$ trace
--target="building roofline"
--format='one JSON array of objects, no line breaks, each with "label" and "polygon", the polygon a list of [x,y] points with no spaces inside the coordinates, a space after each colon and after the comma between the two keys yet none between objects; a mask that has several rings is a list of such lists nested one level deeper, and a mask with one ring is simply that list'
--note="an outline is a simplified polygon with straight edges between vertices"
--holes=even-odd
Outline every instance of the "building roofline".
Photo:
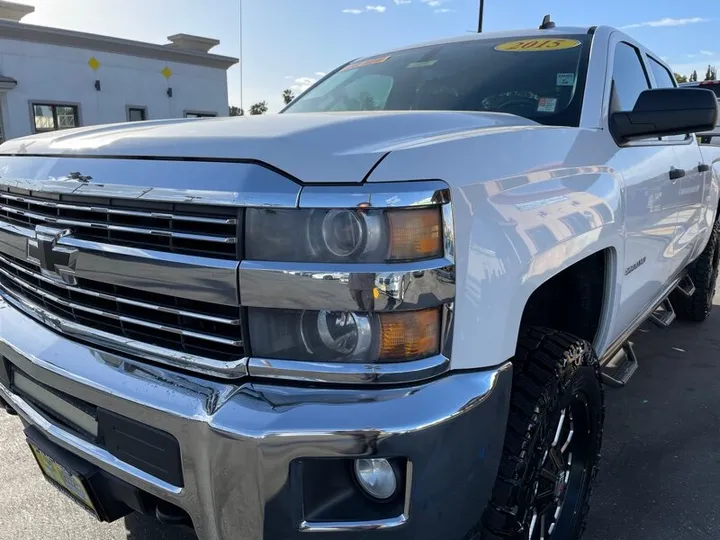
[{"label": "building roofline", "polygon": [[53,45],[89,49],[95,51],[113,53],[203,66],[227,70],[239,62],[239,58],[186,50],[168,46],[113,37],[5,20],[0,20],[0,38],[5,39],[26,41]]}]

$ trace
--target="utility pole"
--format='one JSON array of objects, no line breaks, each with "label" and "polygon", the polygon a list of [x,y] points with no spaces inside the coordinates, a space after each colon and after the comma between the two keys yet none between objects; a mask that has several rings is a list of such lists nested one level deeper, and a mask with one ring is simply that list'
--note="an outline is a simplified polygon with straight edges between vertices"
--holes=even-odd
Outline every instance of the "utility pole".
[{"label": "utility pole", "polygon": [[479,9],[478,25],[478,29],[477,31],[478,33],[482,33],[483,26],[484,6],[484,0],[480,0]]},{"label": "utility pole", "polygon": [[239,11],[240,41],[240,63],[239,67],[240,73],[240,108],[243,112],[243,114],[246,114],[244,107],[243,98],[243,86],[244,82],[243,77],[244,62],[243,45],[243,39],[244,35],[243,26],[243,0],[239,0]]}]

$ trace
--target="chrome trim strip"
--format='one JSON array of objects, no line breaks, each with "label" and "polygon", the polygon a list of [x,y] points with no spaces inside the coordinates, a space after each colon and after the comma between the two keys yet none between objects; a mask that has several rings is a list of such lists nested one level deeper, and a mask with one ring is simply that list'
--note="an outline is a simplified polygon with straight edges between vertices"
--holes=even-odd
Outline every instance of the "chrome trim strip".
[{"label": "chrome trim strip", "polygon": [[[79,239],[67,235],[58,242],[58,246],[70,246],[80,249],[76,265],[76,277],[157,293],[206,302],[237,306],[239,302],[237,275],[238,261],[177,254],[168,252],[155,251],[114,244],[104,244],[99,242]],[[15,256],[20,259],[26,257],[25,242],[21,252]],[[0,251],[5,251],[1,244]],[[0,233],[0,244],[3,240]]]},{"label": "chrome trim strip", "polygon": [[0,192],[0,198],[6,199],[38,206],[45,207],[97,213],[115,215],[122,215],[190,222],[226,225],[237,225],[237,219],[231,218],[213,218],[161,212],[147,212],[126,210],[109,207],[100,207],[75,205],[64,203],[60,203]]},{"label": "chrome trim strip", "polygon": [[178,309],[156,304],[150,304],[125,298],[121,296],[117,296],[86,289],[80,287],[74,286],[48,278],[40,273],[36,273],[11,261],[0,255],[0,262],[28,275],[57,287],[82,294],[102,299],[140,307],[155,311],[191,318],[230,325],[241,325],[240,319],[230,319],[203,314],[195,312]]},{"label": "chrome trim strip", "polygon": [[177,368],[184,369],[210,376],[231,379],[239,378],[247,375],[247,358],[242,358],[229,362],[211,359],[179,351],[168,349],[137,340],[117,336],[103,331],[90,328],[62,318],[49,312],[42,307],[24,298],[18,298],[0,288],[0,297],[17,309],[30,316],[54,330],[72,338],[80,339],[110,348],[120,354],[124,353],[171,366]]},{"label": "chrome trim strip", "polygon": [[[74,310],[84,311],[84,312],[122,322],[130,323],[160,331],[164,331],[186,337],[190,337],[224,345],[241,347],[243,344],[242,340],[234,340],[182,329],[176,327],[163,325],[115,313],[109,312],[67,301],[59,297],[33,286],[21,279],[0,268],[0,273],[20,286],[31,291],[37,295]],[[5,289],[6,293],[15,295],[13,291]],[[0,287],[4,288],[1,282]]]},{"label": "chrome trim strip", "polygon": [[19,259],[23,259],[27,258],[27,249],[28,239],[35,238],[35,230],[23,227],[0,220],[0,252],[13,256]]},{"label": "chrome trim strip", "polygon": [[342,384],[390,384],[416,382],[432,378],[448,371],[450,364],[450,360],[442,354],[424,359],[399,363],[373,364],[326,363],[286,360],[282,360],[259,358],[248,358],[248,373],[252,376],[271,379],[290,380],[317,383]]},{"label": "chrome trim strip", "polygon": [[412,461],[408,460],[406,468],[406,478],[403,513],[399,516],[392,518],[366,521],[328,522],[322,522],[302,521],[299,528],[300,532],[335,532],[358,531],[384,530],[397,528],[407,523],[410,517],[410,506],[412,494],[413,472],[413,466]]},{"label": "chrome trim strip", "polygon": [[349,208],[356,207],[362,204],[377,208],[392,207],[418,207],[431,206],[448,203],[450,199],[450,190],[447,184],[438,180],[426,180],[422,181],[413,181],[373,183],[366,183],[358,185],[311,185],[303,187],[299,199],[299,208]]},{"label": "chrome trim strip", "polygon": [[347,522],[314,522],[302,521],[299,528],[300,532],[336,532],[359,531],[369,531],[393,529],[401,526],[407,523],[408,519],[404,514],[397,517],[386,519],[369,521]]},{"label": "chrome trim strip", "polygon": [[456,244],[455,233],[454,215],[452,205],[448,203],[442,206],[443,236],[444,257],[450,262],[454,264],[455,262],[455,248]]},{"label": "chrome trim strip", "polygon": [[257,261],[244,261],[240,264],[239,275],[241,302],[242,306],[293,309],[320,309],[378,311],[394,311],[411,310],[434,307],[452,300],[455,295],[455,269],[451,262],[443,258],[419,262],[388,264],[360,264],[346,265],[311,263],[285,263]]},{"label": "chrome trim strip", "polygon": [[[227,244],[238,242],[236,237],[227,237],[177,232],[168,230],[158,229],[146,229],[128,226],[116,225],[107,223],[83,221],[61,218],[53,218],[45,215],[19,209],[12,207],[0,205],[0,210],[53,224],[85,227],[95,229],[106,230],[175,238]],[[109,238],[108,242],[113,241]]]},{"label": "chrome trim strip", "polygon": [[[0,155],[0,184],[31,191],[111,198],[221,206],[296,207],[301,189],[300,185],[288,178],[259,164],[210,161],[194,161],[151,159],[120,159],[87,157]],[[213,190],[198,189],[199,180],[212,175]],[[92,178],[91,182],[82,182],[70,176],[73,171]]]}]

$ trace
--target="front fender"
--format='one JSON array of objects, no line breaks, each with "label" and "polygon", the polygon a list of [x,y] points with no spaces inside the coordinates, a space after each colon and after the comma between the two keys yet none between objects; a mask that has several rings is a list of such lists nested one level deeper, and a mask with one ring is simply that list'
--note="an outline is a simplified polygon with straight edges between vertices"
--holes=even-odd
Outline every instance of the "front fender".
[{"label": "front fender", "polygon": [[[530,182],[527,186],[499,192],[486,198],[484,211],[472,214],[463,201],[477,199],[477,194],[468,193],[475,188],[460,188],[455,207],[458,252],[466,254],[457,258],[457,292],[455,330],[453,342],[453,367],[461,369],[500,363],[514,355],[523,312],[532,293],[555,275],[590,255],[606,249],[613,250],[618,265],[622,265],[622,185],[611,172],[589,174],[578,169],[567,169],[563,171],[555,170],[554,177]],[[587,186],[583,190],[572,189],[573,185]],[[613,282],[611,294],[620,289]],[[477,350],[483,350],[482,358],[477,357]]]},{"label": "front fender", "polygon": [[[624,191],[621,176],[605,165],[613,156],[599,156],[594,150],[597,134],[587,130],[539,127],[519,132],[503,132],[392,152],[377,168],[370,181],[383,181],[422,177],[443,179],[451,185],[455,224],[457,290],[452,348],[452,368],[469,369],[498,365],[514,355],[521,319],[528,299],[541,284],[578,261],[604,249],[613,249],[615,266],[622,268],[624,252]],[[619,285],[614,279],[609,294],[619,295]],[[508,155],[513,148],[524,150]]]}]

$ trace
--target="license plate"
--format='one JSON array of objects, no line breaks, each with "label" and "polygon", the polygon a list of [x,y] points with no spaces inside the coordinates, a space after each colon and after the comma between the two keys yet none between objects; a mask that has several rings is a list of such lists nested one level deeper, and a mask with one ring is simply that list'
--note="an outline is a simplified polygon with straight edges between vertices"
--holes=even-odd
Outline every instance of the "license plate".
[{"label": "license plate", "polygon": [[35,446],[32,442],[28,441],[30,448],[33,453],[40,468],[45,476],[53,485],[95,517],[99,519],[99,516],[85,483],[83,478],[62,465]]}]

